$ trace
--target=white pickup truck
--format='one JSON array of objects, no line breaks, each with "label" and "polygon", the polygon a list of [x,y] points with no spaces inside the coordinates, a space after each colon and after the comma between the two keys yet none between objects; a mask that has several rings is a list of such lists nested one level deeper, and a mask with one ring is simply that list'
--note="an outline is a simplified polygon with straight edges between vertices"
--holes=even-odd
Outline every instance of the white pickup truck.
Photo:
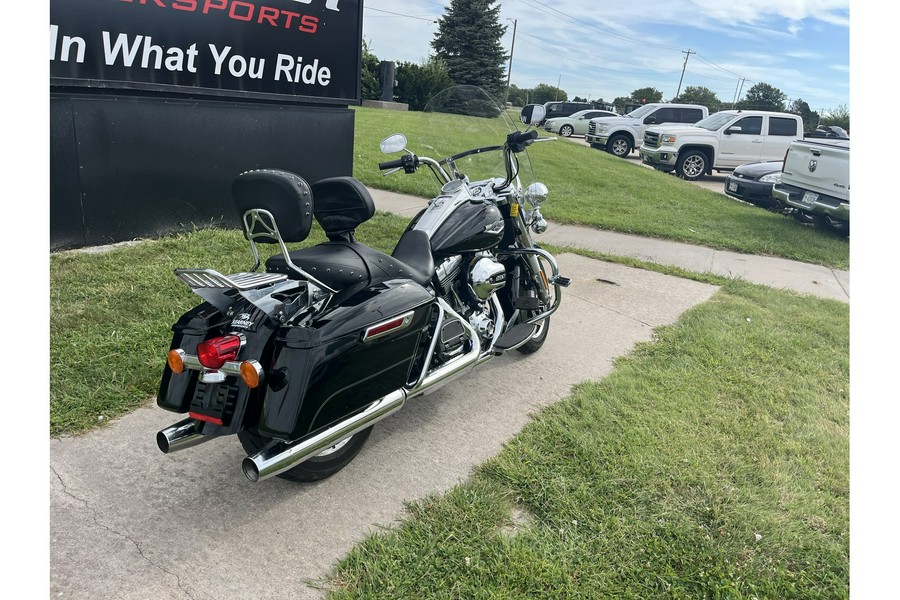
[{"label": "white pickup truck", "polygon": [[781,182],[773,187],[773,196],[779,203],[810,217],[817,228],[842,235],[849,235],[849,179],[850,175],[849,160],[849,140],[823,140],[818,141],[804,140],[793,142],[785,155],[782,170]]},{"label": "white pickup truck", "polygon": [[724,110],[716,113],[692,125],[682,126],[668,124],[647,129],[639,152],[643,162],[663,171],[674,172],[683,179],[694,181],[715,171],[730,171],[741,165],[756,162],[782,159],[789,145],[795,140],[803,138],[803,121],[799,115],[778,112],[743,110]]},{"label": "white pickup truck", "polygon": [[588,130],[585,139],[593,148],[602,149],[618,157],[624,157],[641,144],[645,132],[648,127],[665,123],[675,123],[692,124],[708,116],[708,110],[706,106],[689,104],[653,103],[643,105],[624,116],[594,118],[589,121]]}]

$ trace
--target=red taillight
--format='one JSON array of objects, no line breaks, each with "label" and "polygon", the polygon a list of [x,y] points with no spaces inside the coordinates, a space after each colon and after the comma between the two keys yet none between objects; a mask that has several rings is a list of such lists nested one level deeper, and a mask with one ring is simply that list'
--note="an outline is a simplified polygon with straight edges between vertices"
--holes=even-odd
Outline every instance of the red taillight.
[{"label": "red taillight", "polygon": [[221,368],[226,362],[235,360],[241,345],[241,338],[234,335],[228,335],[208,340],[200,343],[197,348],[197,356],[200,363],[206,368],[215,370]]}]

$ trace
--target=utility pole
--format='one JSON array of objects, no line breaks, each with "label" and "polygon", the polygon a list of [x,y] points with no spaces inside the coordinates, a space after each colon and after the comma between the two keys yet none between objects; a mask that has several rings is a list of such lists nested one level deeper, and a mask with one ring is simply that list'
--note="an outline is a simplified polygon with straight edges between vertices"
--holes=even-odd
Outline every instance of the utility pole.
[{"label": "utility pole", "polygon": [[678,86],[678,90],[675,97],[677,98],[680,94],[680,91],[687,64],[690,54],[697,54],[690,49],[687,51],[681,51],[686,55],[684,61],[682,73],[679,82]]},{"label": "utility pole", "polygon": [[561,75],[560,73],[558,80],[558,82],[556,96],[555,100],[559,101],[560,86],[559,88],[561,81]]},{"label": "utility pole", "polygon": [[734,99],[731,108],[734,109],[736,103],[742,89],[744,78],[740,78],[738,84],[739,87],[736,86],[736,91]]},{"label": "utility pole", "polygon": [[504,109],[508,100],[510,86],[511,72],[516,34],[517,20],[513,19],[506,19],[512,21],[514,26],[512,38],[510,55],[508,69],[508,75],[506,87],[506,91],[504,101]]}]

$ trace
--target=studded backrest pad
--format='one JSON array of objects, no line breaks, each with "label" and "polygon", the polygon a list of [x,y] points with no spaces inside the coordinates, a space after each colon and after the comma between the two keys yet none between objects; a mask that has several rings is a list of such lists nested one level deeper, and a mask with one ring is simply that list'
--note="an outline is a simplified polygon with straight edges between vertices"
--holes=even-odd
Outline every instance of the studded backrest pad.
[{"label": "studded backrest pad", "polygon": [[330,239],[345,233],[352,232],[357,226],[371,218],[375,211],[374,203],[369,192],[364,185],[354,178],[346,176],[342,176],[320,180],[312,185],[312,189],[315,199],[315,218]]},{"label": "studded backrest pad", "polygon": [[[232,185],[232,196],[240,216],[250,209],[265,209],[273,215],[282,238],[285,242],[300,242],[307,238],[310,232],[314,216],[313,195],[308,183],[298,175],[286,171],[271,169],[262,169],[244,172],[236,178]],[[278,243],[276,239],[264,236],[256,239],[257,242]]]}]

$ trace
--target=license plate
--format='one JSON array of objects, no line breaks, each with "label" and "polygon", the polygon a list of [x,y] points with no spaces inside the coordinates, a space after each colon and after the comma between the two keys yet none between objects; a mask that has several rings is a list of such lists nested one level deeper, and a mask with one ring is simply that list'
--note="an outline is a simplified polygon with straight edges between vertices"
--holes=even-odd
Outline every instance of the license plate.
[{"label": "license plate", "polygon": [[738,187],[736,183],[734,182],[729,182],[728,185],[728,190],[732,192],[737,192]]},{"label": "license plate", "polygon": [[817,199],[819,194],[806,191],[803,195],[801,199],[801,203],[812,205]]}]

